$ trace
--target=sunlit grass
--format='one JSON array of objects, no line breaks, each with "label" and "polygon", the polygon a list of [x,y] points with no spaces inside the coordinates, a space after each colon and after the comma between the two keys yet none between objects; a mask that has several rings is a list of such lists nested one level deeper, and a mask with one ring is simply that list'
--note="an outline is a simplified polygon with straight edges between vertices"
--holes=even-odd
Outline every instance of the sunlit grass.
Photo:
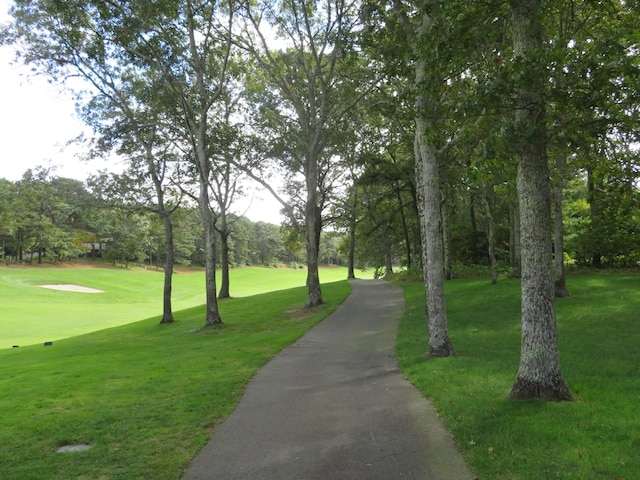
[{"label": "sunlit grass", "polygon": [[[74,268],[50,268],[34,266],[19,268],[0,268],[0,348],[10,348],[14,345],[22,346],[56,340],[137,321],[162,312],[163,273],[156,270],[72,267]],[[231,296],[239,297],[305,285],[306,270],[298,269],[251,267],[231,270]],[[203,304],[205,300],[205,281],[203,272],[175,273],[172,297],[174,310],[179,310]],[[49,290],[38,286],[48,284],[74,284],[105,291],[97,294]],[[346,268],[325,268],[320,271],[321,282],[331,282],[346,278],[347,272]]]},{"label": "sunlit grass", "polygon": [[424,318],[424,291],[422,285],[403,285],[407,301],[407,310],[399,331],[397,349],[400,363],[407,376],[433,401],[479,479],[504,479],[533,480],[557,478],[607,480],[640,478],[640,416],[637,412],[640,400],[640,327],[638,321],[640,306],[640,277],[633,275],[569,277],[568,284],[572,297],[556,301],[562,371],[575,399],[571,402],[512,401],[507,398],[517,372],[520,342],[520,303],[519,281],[505,279],[493,287],[485,280],[458,280],[447,283],[447,301],[450,335],[458,356],[446,359],[427,359],[426,354],[426,322]]},{"label": "sunlit grass", "polygon": [[[203,306],[177,312],[175,324],[160,325],[158,317],[56,342],[49,348],[41,345],[0,350],[0,476],[4,480],[134,479],[175,480],[211,434],[212,429],[230,413],[239,399],[247,382],[266,361],[335,309],[350,291],[348,282],[323,283],[324,305],[301,313],[306,291],[304,287],[223,301],[220,306],[225,324],[216,328],[203,328]],[[57,448],[69,444],[88,444],[91,450],[75,453],[56,453]]]}]

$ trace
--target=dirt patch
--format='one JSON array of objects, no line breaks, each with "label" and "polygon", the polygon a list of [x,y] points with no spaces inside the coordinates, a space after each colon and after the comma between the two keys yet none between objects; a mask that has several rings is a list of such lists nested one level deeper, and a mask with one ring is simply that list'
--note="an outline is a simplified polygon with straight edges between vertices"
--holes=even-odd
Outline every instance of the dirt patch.
[{"label": "dirt patch", "polygon": [[104,291],[102,290],[95,289],[78,285],[70,284],[54,284],[52,285],[39,285],[39,287],[51,289],[55,290],[75,292],[82,293],[104,293]]},{"label": "dirt patch", "polygon": [[290,321],[294,322],[298,322],[303,321],[311,317],[317,313],[323,306],[317,306],[315,307],[302,307],[290,309],[286,310],[285,313],[288,313],[290,317]]}]

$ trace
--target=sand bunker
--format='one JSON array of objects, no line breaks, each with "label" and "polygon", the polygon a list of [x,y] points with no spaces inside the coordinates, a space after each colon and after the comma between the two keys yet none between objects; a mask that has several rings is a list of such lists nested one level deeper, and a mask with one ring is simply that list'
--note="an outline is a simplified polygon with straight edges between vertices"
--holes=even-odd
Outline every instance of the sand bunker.
[{"label": "sand bunker", "polygon": [[92,446],[87,444],[79,444],[77,445],[65,445],[58,448],[57,451],[59,453],[68,453],[81,452],[86,451],[92,448]]},{"label": "sand bunker", "polygon": [[102,290],[95,289],[78,285],[70,284],[56,284],[54,285],[39,285],[39,287],[57,290],[84,293],[104,293],[104,291]]}]

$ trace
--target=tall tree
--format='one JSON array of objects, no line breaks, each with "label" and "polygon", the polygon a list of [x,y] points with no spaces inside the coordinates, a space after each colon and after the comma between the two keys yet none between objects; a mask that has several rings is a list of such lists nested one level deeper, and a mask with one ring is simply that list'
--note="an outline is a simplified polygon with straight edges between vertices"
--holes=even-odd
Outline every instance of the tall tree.
[{"label": "tall tree", "polygon": [[217,301],[216,272],[216,241],[215,218],[211,209],[210,182],[216,152],[224,146],[217,142],[215,132],[225,108],[219,104],[227,91],[229,68],[231,60],[231,26],[233,21],[234,5],[231,1],[218,3],[205,1],[187,0],[176,4],[145,1],[128,4],[108,4],[107,8],[114,25],[114,37],[117,43],[125,49],[128,58],[136,64],[148,77],[159,78],[165,83],[167,104],[174,107],[175,124],[181,128],[176,130],[184,145],[188,145],[189,157],[195,169],[198,185],[198,204],[204,231],[206,307],[205,325],[209,326],[222,323]]},{"label": "tall tree", "polygon": [[[93,128],[100,137],[95,147],[98,156],[115,149],[130,165],[129,181],[139,181],[139,186],[131,185],[131,192],[144,192],[149,178],[154,193],[146,195],[145,206],[153,209],[163,222],[165,235],[165,268],[162,323],[173,322],[171,302],[173,263],[173,240],[171,212],[175,205],[166,204],[166,191],[171,185],[170,174],[176,170],[171,167],[170,136],[167,131],[166,110],[163,106],[161,85],[158,76],[142,76],[140,67],[123,59],[129,54],[119,42],[118,11],[100,2],[89,3],[40,1],[36,2],[18,2],[12,13],[15,20],[11,28],[11,40],[21,45],[24,61],[35,66],[56,80],[63,81],[72,76],[84,80],[81,84],[72,84],[81,106],[79,112],[84,121]],[[139,195],[136,200],[140,201],[145,195]]]},{"label": "tall tree", "polygon": [[[278,124],[280,140],[279,157],[289,169],[300,173],[304,187],[304,226],[308,274],[307,279],[308,294],[305,305],[309,307],[323,303],[318,271],[319,240],[323,222],[324,196],[323,184],[331,168],[332,156],[330,150],[333,132],[338,132],[344,116],[361,97],[357,94],[345,95],[362,87],[349,69],[354,57],[352,38],[357,19],[355,4],[344,0],[286,0],[288,1],[245,3],[245,24],[238,44],[253,57],[266,74],[268,85],[262,96],[269,99],[260,106],[270,120]],[[279,50],[271,47],[273,40],[267,33],[276,36],[284,46]],[[287,209],[292,221],[296,221],[291,207]]]},{"label": "tall tree", "polygon": [[[136,212],[150,212],[156,215],[161,222],[164,257],[163,269],[164,273],[162,312],[160,323],[170,323],[174,321],[172,306],[172,282],[175,263],[174,214],[180,205],[181,197],[178,189],[174,187],[174,183],[179,181],[178,177],[172,177],[171,173],[175,166],[175,156],[167,150],[171,144],[164,144],[164,149],[154,137],[158,134],[153,127],[150,138],[141,142],[125,135],[118,150],[122,154],[126,155],[129,161],[127,168],[120,174],[103,172],[89,177],[87,184],[95,195],[104,206]],[[135,137],[142,133],[137,130]],[[131,140],[134,145],[128,145]]]},{"label": "tall tree", "polygon": [[[22,34],[26,36],[29,25],[39,25],[31,33],[51,41],[53,49],[64,57],[65,51],[70,44],[83,59],[102,59],[109,67],[118,68],[139,79],[145,79],[162,88],[161,95],[157,90],[151,97],[152,101],[163,102],[168,115],[173,113],[173,124],[181,138],[180,143],[188,146],[189,158],[193,163],[199,184],[199,204],[204,228],[206,260],[206,325],[222,323],[217,304],[215,269],[216,258],[214,217],[211,211],[209,189],[214,152],[223,146],[216,143],[213,131],[221,112],[217,104],[225,92],[231,53],[230,35],[233,16],[233,2],[214,2],[191,0],[176,2],[158,2],[147,0],[120,3],[98,0],[83,2],[76,1],[62,2],[42,0],[34,2],[19,1],[13,15],[22,19],[25,28]],[[56,70],[56,62],[49,62],[46,67]],[[40,52],[36,48],[29,53],[37,56]]]},{"label": "tall tree", "polygon": [[554,299],[554,284],[551,249],[550,184],[547,154],[546,108],[544,94],[546,78],[543,51],[542,12],[540,0],[511,0],[513,50],[518,82],[515,86],[516,101],[515,126],[519,162],[517,182],[521,219],[522,277],[522,340],[519,370],[510,394],[511,398],[541,398],[553,400],[570,400],[571,396],[560,371]]},{"label": "tall tree", "polygon": [[240,131],[233,123],[231,116],[238,115],[236,100],[225,95],[220,103],[224,106],[224,113],[221,117],[216,133],[219,144],[224,145],[216,154],[211,179],[211,194],[215,202],[216,229],[220,239],[220,256],[221,278],[218,298],[230,298],[230,245],[229,241],[235,217],[230,215],[232,206],[237,197],[242,194],[242,189],[240,184],[241,172],[236,166],[235,158],[241,156],[243,138]]},{"label": "tall tree", "polygon": [[440,2],[427,2],[417,7],[411,4],[396,0],[393,5],[412,55],[414,71],[413,84],[416,88],[415,119],[416,128],[415,133],[416,184],[419,191],[418,209],[421,220],[423,268],[426,294],[426,306],[429,329],[429,355],[433,357],[444,357],[455,354],[448,333],[444,287],[444,250],[442,233],[441,190],[440,171],[442,159],[451,145],[446,139],[441,124],[443,89],[450,74],[451,65],[436,54],[445,40],[442,28],[445,17]]}]

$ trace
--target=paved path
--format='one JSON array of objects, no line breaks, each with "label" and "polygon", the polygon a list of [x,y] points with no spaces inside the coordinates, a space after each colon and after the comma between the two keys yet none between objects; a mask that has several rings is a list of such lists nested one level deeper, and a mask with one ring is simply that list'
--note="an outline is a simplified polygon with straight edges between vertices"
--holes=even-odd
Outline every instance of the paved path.
[{"label": "paved path", "polygon": [[403,378],[393,355],[397,322],[404,308],[402,290],[386,282],[374,280],[357,280],[352,282],[353,292],[335,312],[264,366],[251,381],[238,407],[216,431],[185,472],[182,480],[233,480],[237,479],[276,480],[383,480],[403,478],[426,480],[471,480],[475,478],[467,467],[429,402]]}]

